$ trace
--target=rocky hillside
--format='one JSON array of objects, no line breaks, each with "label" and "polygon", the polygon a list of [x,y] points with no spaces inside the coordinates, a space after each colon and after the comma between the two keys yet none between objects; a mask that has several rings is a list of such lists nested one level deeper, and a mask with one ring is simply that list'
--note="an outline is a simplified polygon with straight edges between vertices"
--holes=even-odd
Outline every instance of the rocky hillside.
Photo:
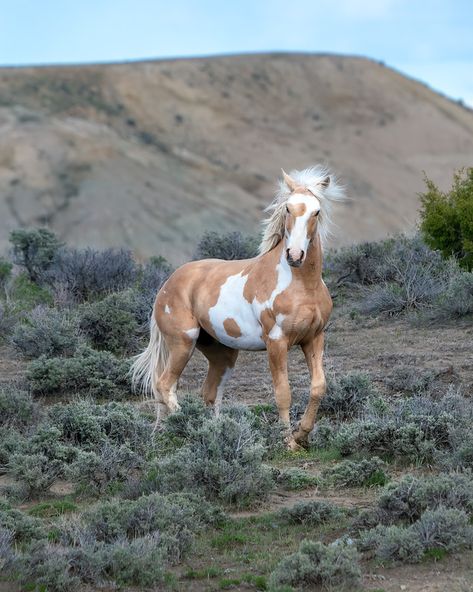
[{"label": "rocky hillside", "polygon": [[75,67],[0,69],[0,252],[6,248],[8,231],[18,226],[47,224],[72,245],[128,246],[141,256],[160,253],[176,264],[191,254],[197,239],[206,229],[256,231],[264,208],[271,198],[280,166],[288,170],[323,161],[336,169],[346,186],[351,200],[338,210],[335,244],[378,238],[386,234],[414,228],[418,207],[417,192],[423,188],[422,171],[446,188],[454,168],[473,163],[473,113],[422,85],[378,63],[363,58],[305,55],[257,55]]}]

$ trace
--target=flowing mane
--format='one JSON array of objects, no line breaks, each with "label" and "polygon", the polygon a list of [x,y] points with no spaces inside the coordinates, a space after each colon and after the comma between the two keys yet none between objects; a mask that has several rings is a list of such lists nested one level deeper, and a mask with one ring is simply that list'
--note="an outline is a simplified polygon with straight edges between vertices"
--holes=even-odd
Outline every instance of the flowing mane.
[{"label": "flowing mane", "polygon": [[[321,201],[321,209],[318,224],[318,232],[323,243],[330,234],[331,214],[331,208],[332,202],[344,200],[344,192],[342,187],[327,167],[321,165],[317,165],[300,171],[292,170],[289,175],[302,187],[309,189]],[[265,254],[272,249],[283,239],[286,213],[286,202],[292,192],[284,181],[280,179],[278,190],[273,201],[265,210],[269,215],[263,222],[263,236],[259,248],[259,254]],[[331,178],[329,184],[326,188],[322,184],[327,177]]]}]

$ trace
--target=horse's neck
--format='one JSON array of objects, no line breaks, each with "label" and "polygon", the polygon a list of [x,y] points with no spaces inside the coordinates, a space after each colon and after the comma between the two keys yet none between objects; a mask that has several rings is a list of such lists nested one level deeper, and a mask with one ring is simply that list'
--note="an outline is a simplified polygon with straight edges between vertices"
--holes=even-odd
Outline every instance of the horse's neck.
[{"label": "horse's neck", "polygon": [[[300,279],[310,290],[318,285],[322,279],[322,249],[319,235],[317,235],[310,243],[306,259],[303,265],[299,268],[291,268],[292,273],[294,278]],[[284,238],[274,249],[262,257],[268,257],[278,262],[285,257],[286,246]]]}]

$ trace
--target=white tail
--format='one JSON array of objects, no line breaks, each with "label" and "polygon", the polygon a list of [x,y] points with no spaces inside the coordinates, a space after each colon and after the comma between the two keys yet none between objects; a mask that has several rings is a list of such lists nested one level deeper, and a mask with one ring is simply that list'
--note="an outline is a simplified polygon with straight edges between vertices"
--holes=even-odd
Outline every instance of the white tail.
[{"label": "white tail", "polygon": [[159,400],[156,384],[156,377],[162,373],[169,357],[169,352],[162,334],[153,315],[150,322],[150,339],[147,348],[140,354],[134,357],[134,360],[130,370],[133,388],[142,392],[146,395],[153,395]]}]

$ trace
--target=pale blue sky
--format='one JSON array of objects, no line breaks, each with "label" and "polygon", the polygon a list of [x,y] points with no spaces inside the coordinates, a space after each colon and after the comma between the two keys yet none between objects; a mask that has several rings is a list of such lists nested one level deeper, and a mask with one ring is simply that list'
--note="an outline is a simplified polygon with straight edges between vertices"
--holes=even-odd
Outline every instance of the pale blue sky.
[{"label": "pale blue sky", "polygon": [[0,65],[96,62],[248,52],[281,51],[327,52],[363,55],[379,60],[425,82],[456,99],[460,98],[473,107],[473,2],[469,0],[242,0],[203,0],[199,1],[169,0],[0,0]]}]

